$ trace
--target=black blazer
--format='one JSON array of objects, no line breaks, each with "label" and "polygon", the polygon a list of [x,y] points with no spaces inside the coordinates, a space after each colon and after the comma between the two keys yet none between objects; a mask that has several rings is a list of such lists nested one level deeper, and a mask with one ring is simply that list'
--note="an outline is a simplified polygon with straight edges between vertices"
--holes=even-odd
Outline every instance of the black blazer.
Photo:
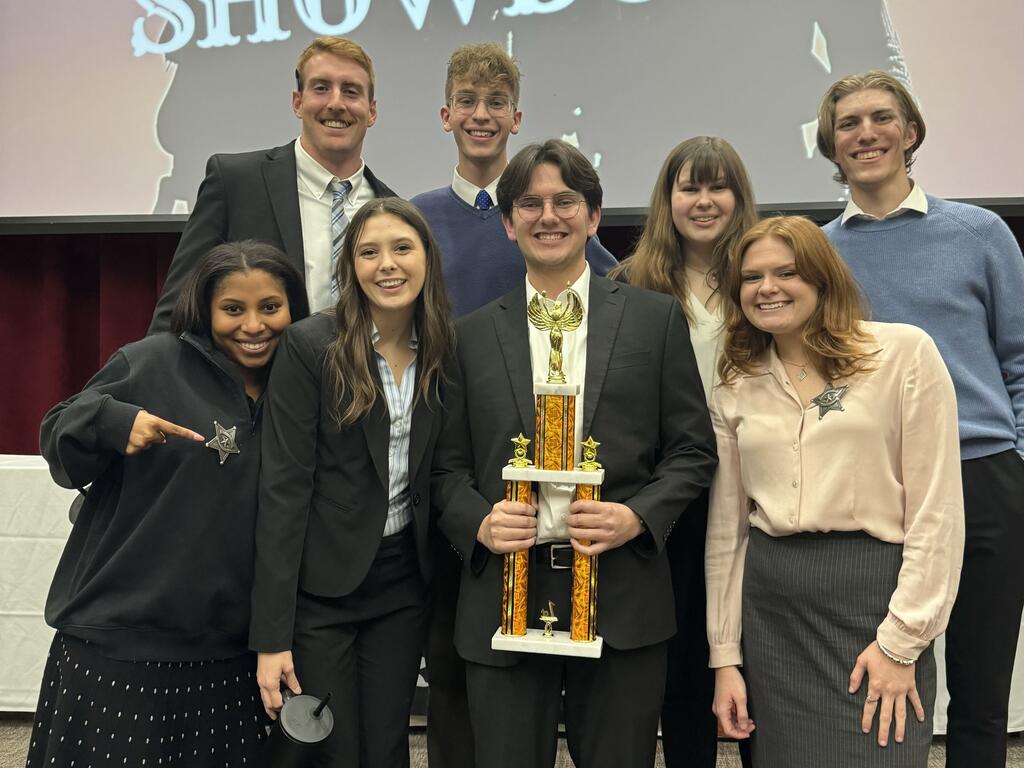
[{"label": "black blazer", "polygon": [[[385,398],[380,395],[369,416],[340,430],[328,414],[330,389],[326,384],[324,366],[326,348],[336,333],[332,314],[320,313],[289,327],[281,338],[264,401],[263,454],[256,533],[256,561],[252,600],[251,649],[262,652],[291,649],[297,589],[327,598],[348,595],[364,581],[381,541],[388,507],[390,419]],[[418,560],[425,581],[432,576],[428,540],[431,456],[441,427],[441,406],[419,399],[413,409],[409,456],[410,494]]]},{"label": "black blazer", "polygon": [[[590,434],[601,443],[598,459],[607,471],[601,499],[627,504],[642,520],[647,530],[628,544],[600,555],[597,630],[611,647],[622,649],[638,648],[665,640],[675,633],[673,595],[664,544],[677,518],[710,482],[717,461],[715,442],[686,324],[677,302],[669,297],[592,275],[590,287],[586,378],[582,413],[584,438]],[[534,401],[524,285],[458,322],[456,357],[446,395],[446,417],[435,460],[433,491],[441,529],[464,560],[456,622],[456,646],[462,657],[482,664],[511,665],[518,654],[491,651],[490,639],[500,623],[503,556],[492,554],[475,540],[481,521],[506,492],[500,472],[511,456],[510,439],[521,431],[532,438],[534,430]]]},{"label": "black blazer", "polygon": [[[195,206],[187,222],[176,250],[149,329],[148,334],[169,330],[172,311],[186,279],[199,259],[213,247],[221,243],[245,239],[255,239],[269,243],[281,249],[301,276],[305,276],[304,257],[294,146],[293,142],[270,149],[237,154],[215,154],[208,159],[205,179],[200,186]],[[392,190],[377,179],[367,166],[363,174],[377,197],[396,196]]]}]

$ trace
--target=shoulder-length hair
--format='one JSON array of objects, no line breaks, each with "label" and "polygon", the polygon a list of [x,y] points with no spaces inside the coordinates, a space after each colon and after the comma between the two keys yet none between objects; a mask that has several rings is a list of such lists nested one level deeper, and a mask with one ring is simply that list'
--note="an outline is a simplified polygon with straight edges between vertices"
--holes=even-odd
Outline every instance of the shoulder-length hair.
[{"label": "shoulder-length hair", "polygon": [[779,216],[762,220],[743,234],[732,255],[723,276],[723,289],[729,300],[723,303],[725,318],[725,339],[718,367],[721,380],[727,384],[740,374],[752,374],[763,370],[762,356],[772,343],[772,335],[755,327],[741,310],[740,299],[744,255],[752,244],[766,237],[777,237],[793,252],[796,271],[803,280],[817,288],[818,298],[815,310],[804,325],[802,339],[805,347],[818,364],[826,380],[832,381],[874,368],[869,359],[877,350],[868,347],[874,338],[859,325],[866,316],[861,291],[853,276],[826,236],[816,224],[801,216]]},{"label": "shoulder-length hair", "polygon": [[715,183],[722,176],[735,197],[735,208],[722,234],[714,245],[710,273],[720,282],[729,254],[743,233],[757,222],[758,216],[752,187],[746,170],[737,152],[725,139],[709,136],[697,136],[680,143],[671,151],[661,167],[651,197],[648,214],[643,230],[633,254],[612,271],[611,277],[623,275],[630,283],[674,296],[680,303],[688,322],[694,322],[687,304],[689,289],[685,272],[686,256],[686,243],[675,227],[672,215],[672,195],[684,164],[691,163],[690,181],[699,185]]},{"label": "shoulder-length hair", "polygon": [[214,294],[222,281],[228,276],[237,272],[264,271],[279,281],[284,288],[292,321],[297,321],[309,315],[309,306],[303,278],[278,248],[266,243],[250,239],[220,244],[214,247],[197,262],[182,288],[172,315],[171,330],[176,335],[186,332],[205,337],[211,336],[211,311]]},{"label": "shoulder-length hair", "polygon": [[354,263],[357,248],[367,221],[375,216],[388,215],[395,216],[414,229],[422,244],[426,257],[425,282],[414,308],[414,323],[418,336],[417,362],[419,382],[416,400],[439,403],[444,361],[454,344],[448,299],[442,273],[439,248],[426,220],[414,205],[396,196],[373,199],[360,208],[351,220],[337,261],[335,277],[339,288],[339,298],[335,308],[336,336],[327,348],[325,365],[328,384],[333,390],[328,413],[340,427],[350,425],[368,414],[379,396],[384,395],[371,367],[376,365],[372,343],[373,322],[369,302],[356,277]]}]

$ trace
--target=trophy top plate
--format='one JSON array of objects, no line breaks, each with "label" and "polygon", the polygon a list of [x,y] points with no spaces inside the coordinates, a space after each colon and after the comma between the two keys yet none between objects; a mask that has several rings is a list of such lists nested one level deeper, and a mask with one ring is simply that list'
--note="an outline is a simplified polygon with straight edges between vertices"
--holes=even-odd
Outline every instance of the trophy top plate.
[{"label": "trophy top plate", "polygon": [[502,480],[551,483],[574,485],[590,485],[601,486],[606,472],[602,469],[594,471],[572,470],[546,470],[533,467],[526,467],[522,468],[506,465],[502,471]]}]

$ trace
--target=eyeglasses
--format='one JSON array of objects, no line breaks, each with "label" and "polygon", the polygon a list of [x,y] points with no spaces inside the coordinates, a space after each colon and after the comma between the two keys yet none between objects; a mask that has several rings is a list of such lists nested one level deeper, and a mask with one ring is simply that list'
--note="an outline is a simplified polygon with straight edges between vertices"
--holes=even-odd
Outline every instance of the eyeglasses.
[{"label": "eyeglasses", "polygon": [[566,220],[574,218],[579,211],[583,199],[577,195],[566,193],[551,197],[527,196],[521,197],[513,203],[513,207],[519,211],[520,218],[526,222],[534,222],[540,218],[544,210],[545,202],[550,201],[554,212],[559,218]]},{"label": "eyeglasses", "polygon": [[478,96],[473,93],[465,93],[461,92],[453,94],[450,103],[451,108],[461,114],[471,114],[475,112],[478,104],[483,102],[487,111],[491,116],[498,117],[508,116],[512,113],[514,105],[509,97],[502,95],[496,95]]}]

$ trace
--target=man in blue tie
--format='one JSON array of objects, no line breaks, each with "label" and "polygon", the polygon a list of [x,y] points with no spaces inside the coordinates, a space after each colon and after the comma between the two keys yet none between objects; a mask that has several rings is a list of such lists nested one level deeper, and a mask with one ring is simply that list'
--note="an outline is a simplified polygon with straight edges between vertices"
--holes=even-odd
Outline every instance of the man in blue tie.
[{"label": "man in blue tie", "polygon": [[[506,237],[496,204],[496,184],[508,163],[507,146],[510,136],[518,133],[523,115],[519,109],[520,73],[515,60],[496,42],[465,45],[455,51],[449,60],[445,85],[445,102],[440,109],[442,128],[453,136],[459,154],[451,185],[417,195],[412,200],[424,213],[441,248],[444,273],[454,314],[460,317],[507,293],[525,278],[525,269],[519,249]],[[618,263],[595,236],[587,243],[586,258],[595,274],[604,275]]]},{"label": "man in blue tie", "polygon": [[168,330],[172,311],[184,281],[199,257],[221,242],[250,238],[265,241],[282,249],[304,277],[311,311],[317,311],[334,304],[333,268],[349,218],[370,199],[396,194],[374,176],[361,157],[365,133],[377,118],[372,60],[356,42],[341,37],[322,37],[313,41],[301,54],[295,68],[296,88],[292,95],[293,112],[302,124],[299,139],[279,147],[240,154],[215,154],[208,160],[206,176],[177,248],[149,332]]}]

